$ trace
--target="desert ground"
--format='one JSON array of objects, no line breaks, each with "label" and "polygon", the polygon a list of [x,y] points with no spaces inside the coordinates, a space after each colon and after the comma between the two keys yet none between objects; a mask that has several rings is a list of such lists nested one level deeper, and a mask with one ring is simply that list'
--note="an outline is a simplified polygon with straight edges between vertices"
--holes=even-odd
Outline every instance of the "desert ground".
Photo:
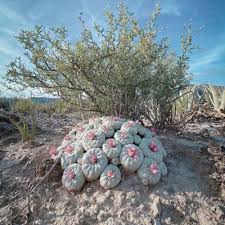
[{"label": "desert ground", "polygon": [[158,184],[152,187],[143,186],[136,174],[122,174],[122,182],[115,188],[111,190],[105,190],[99,186],[99,181],[86,183],[80,193],[69,193],[62,187],[60,166],[56,167],[50,175],[33,191],[34,186],[38,183],[51,167],[53,163],[50,159],[48,152],[48,145],[54,143],[59,145],[63,137],[79,120],[75,115],[69,113],[63,116],[54,115],[50,118],[42,116],[38,123],[40,130],[34,141],[30,143],[22,143],[18,133],[10,133],[1,138],[0,143],[0,225],[14,224],[59,225],[112,225],[133,225],[155,224],[159,225],[176,224],[189,225],[193,224],[208,225],[225,225],[225,173],[225,137],[224,133],[225,127],[225,121],[205,118],[198,118],[191,121],[181,128],[160,131],[159,135],[168,153],[168,157],[165,162],[168,167],[169,173]]}]

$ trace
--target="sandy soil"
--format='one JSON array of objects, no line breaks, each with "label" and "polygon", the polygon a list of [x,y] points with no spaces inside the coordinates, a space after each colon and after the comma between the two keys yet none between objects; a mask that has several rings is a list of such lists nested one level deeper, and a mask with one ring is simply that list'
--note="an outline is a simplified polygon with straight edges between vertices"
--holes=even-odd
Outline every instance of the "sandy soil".
[{"label": "sandy soil", "polygon": [[[217,160],[211,156],[212,152],[208,150],[212,148],[219,150],[222,158],[225,154],[221,147],[225,145],[225,138],[221,132],[225,126],[225,122],[215,123],[192,123],[179,132],[171,131],[164,132],[160,136],[168,153],[166,163],[170,173],[155,186],[150,188],[142,185],[135,174],[123,174],[122,182],[115,189],[106,191],[100,187],[99,181],[86,183],[81,193],[69,193],[62,188],[61,183],[60,171],[57,167],[54,172],[35,192],[30,195],[28,193],[44,173],[47,163],[52,164],[48,160],[47,146],[52,143],[59,143],[71,124],[75,124],[70,115],[62,120],[47,121],[42,133],[38,136],[33,144],[21,144],[16,133],[1,140],[0,145],[0,224],[31,224],[46,225],[50,224],[61,225],[74,225],[78,224],[85,225],[136,224],[140,225],[145,224],[183,224],[187,225],[194,224],[206,225],[225,224],[225,216],[224,193],[222,189],[221,178],[224,174],[225,165],[221,159]],[[28,203],[29,196],[29,204],[21,213],[20,209]],[[221,179],[215,179],[219,175]]]}]

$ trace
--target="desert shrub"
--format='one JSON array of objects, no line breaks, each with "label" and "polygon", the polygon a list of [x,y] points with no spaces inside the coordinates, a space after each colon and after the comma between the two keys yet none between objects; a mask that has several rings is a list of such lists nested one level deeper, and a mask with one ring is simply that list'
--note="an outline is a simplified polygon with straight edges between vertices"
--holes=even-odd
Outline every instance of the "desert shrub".
[{"label": "desert shrub", "polygon": [[6,110],[10,109],[10,103],[8,98],[2,97],[0,99],[0,109],[8,109]]},{"label": "desert shrub", "polygon": [[19,132],[21,136],[22,142],[27,142],[25,141],[33,140],[37,131],[37,126],[36,121],[35,114],[29,114],[29,116],[24,116],[24,114],[20,113],[18,113],[19,117],[19,121],[12,120],[12,123]]},{"label": "desert shrub", "polygon": [[32,103],[31,99],[17,99],[13,105],[12,103],[11,110],[14,111],[19,117],[19,121],[11,120],[11,121],[14,126],[19,132],[21,136],[22,142],[25,142],[29,140],[33,140],[37,131],[37,118],[36,120],[37,114],[37,106],[33,103]]},{"label": "desert shrub", "polygon": [[16,98],[10,98],[4,97],[0,97],[0,110],[2,107],[2,109],[10,111],[12,107],[16,102],[18,99]]},{"label": "desert shrub", "polygon": [[71,110],[72,108],[71,104],[68,102],[64,101],[61,99],[54,101],[51,105],[51,107],[53,111],[54,112],[58,114],[61,114]]},{"label": "desert shrub", "polygon": [[11,105],[11,109],[12,111],[16,111],[22,113],[27,113],[34,112],[36,109],[36,105],[32,103],[34,102],[31,101],[31,99],[18,99],[14,102],[15,103]]},{"label": "desert shrub", "polygon": [[47,113],[49,118],[51,115],[55,113],[56,114],[62,114],[71,110],[72,110],[72,108],[71,104],[67,102],[60,99],[58,99],[51,103],[41,103],[35,104],[36,106],[36,111],[42,113]]},{"label": "desert shrub", "polygon": [[177,55],[169,46],[166,37],[160,40],[156,23],[158,17],[160,13],[160,9],[158,4],[145,26],[141,26],[135,18],[122,3],[115,14],[109,11],[105,12],[106,26],[102,27],[95,22],[92,28],[87,27],[84,19],[80,17],[81,26],[82,26],[81,38],[74,44],[69,41],[67,31],[65,27],[56,27],[47,29],[42,26],[36,26],[34,30],[22,30],[17,38],[20,44],[24,47],[27,58],[32,66],[26,66],[21,57],[17,58],[8,65],[8,70],[5,76],[5,80],[8,86],[15,83],[23,87],[39,88],[50,94],[59,96],[64,100],[72,103],[77,110],[98,112],[102,114],[112,114],[127,116],[125,117],[135,119],[144,114],[154,125],[163,126],[171,122],[172,107],[172,103],[179,93],[189,82],[188,66],[189,54],[192,49],[191,29],[189,27],[186,35],[181,36],[181,54]]}]

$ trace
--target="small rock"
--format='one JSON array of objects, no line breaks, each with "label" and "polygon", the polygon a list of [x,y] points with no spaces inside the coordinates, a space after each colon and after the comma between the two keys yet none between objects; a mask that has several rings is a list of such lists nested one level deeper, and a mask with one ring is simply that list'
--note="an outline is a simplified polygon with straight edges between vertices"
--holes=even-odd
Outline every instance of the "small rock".
[{"label": "small rock", "polygon": [[132,192],[127,192],[126,196],[126,200],[129,200],[130,201],[133,197],[134,199],[136,195],[134,191],[130,191]]},{"label": "small rock", "polygon": [[93,190],[90,186],[89,189],[88,187],[86,192],[88,193],[86,194],[91,194]]},{"label": "small rock", "polygon": [[161,225],[160,219],[158,217],[157,219],[153,219],[152,224],[155,225]]},{"label": "small rock", "polygon": [[136,204],[137,200],[136,202],[136,198],[131,198],[130,201],[132,204]]},{"label": "small rock", "polygon": [[30,209],[33,215],[33,216],[37,216],[38,214],[39,206],[36,204],[32,204],[34,205],[31,205]]},{"label": "small rock", "polygon": [[167,225],[172,224],[172,220],[171,217],[167,217],[169,218],[166,218],[164,222],[166,223],[164,224],[169,224]]},{"label": "small rock", "polygon": [[153,218],[159,217],[161,213],[161,206],[160,199],[157,195],[153,200],[153,202],[150,209],[150,212]]},{"label": "small rock", "polygon": [[143,211],[145,207],[144,204],[140,204],[138,207],[139,210],[142,211]]},{"label": "small rock", "polygon": [[212,206],[211,209],[214,213],[217,219],[220,220],[224,215],[224,213],[220,207],[216,206]]},{"label": "small rock", "polygon": [[109,216],[109,215],[106,211],[100,210],[97,216],[97,220],[100,221],[107,219]]},{"label": "small rock", "polygon": [[50,198],[49,201],[51,203],[55,202],[54,201],[54,198]]}]

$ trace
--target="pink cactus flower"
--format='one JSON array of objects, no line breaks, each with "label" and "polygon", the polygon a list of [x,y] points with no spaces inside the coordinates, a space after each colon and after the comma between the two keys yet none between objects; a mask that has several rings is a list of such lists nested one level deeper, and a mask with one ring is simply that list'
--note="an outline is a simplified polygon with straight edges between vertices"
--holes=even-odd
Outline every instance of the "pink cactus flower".
[{"label": "pink cactus flower", "polygon": [[139,125],[142,125],[141,122],[142,121],[136,120],[135,123]]},{"label": "pink cactus flower", "polygon": [[128,121],[125,126],[127,128],[129,128],[135,125],[135,122],[133,121]]},{"label": "pink cactus flower", "polygon": [[113,116],[111,118],[113,121],[117,121],[121,118],[118,116]]},{"label": "pink cactus flower", "polygon": [[156,152],[160,150],[159,149],[157,145],[153,142],[150,144],[149,143],[149,148],[152,152]]},{"label": "pink cactus flower", "polygon": [[155,136],[157,132],[157,129],[153,127],[151,128],[150,129],[151,133],[152,131],[153,136]]},{"label": "pink cactus flower", "polygon": [[104,125],[103,128],[104,132],[108,132],[109,131],[109,127],[108,127]]},{"label": "pink cactus flower", "polygon": [[75,178],[76,176],[72,170],[67,170],[65,173],[66,176],[71,180]]},{"label": "pink cactus flower", "polygon": [[92,155],[90,158],[90,160],[92,164],[96,164],[98,159],[97,160],[97,156],[96,155]]},{"label": "pink cactus flower", "polygon": [[135,147],[132,147],[128,149],[128,153],[129,157],[134,158],[132,159],[137,158],[138,154],[137,155],[137,151]]},{"label": "pink cactus flower", "polygon": [[67,147],[66,145],[66,149],[65,147],[64,152],[71,153],[73,152],[74,148],[72,145],[68,145]]},{"label": "pink cactus flower", "polygon": [[152,174],[157,174],[159,172],[158,165],[155,163],[154,163],[150,165],[149,170]]},{"label": "pink cactus flower", "polygon": [[72,140],[71,139],[70,135],[67,134],[64,138],[64,140],[68,141]]},{"label": "pink cactus flower", "polygon": [[49,150],[49,153],[52,158],[54,158],[58,153],[57,154],[57,149],[55,145],[51,145],[48,150]]},{"label": "pink cactus flower", "polygon": [[107,172],[107,176],[109,177],[113,177],[114,174],[113,171],[112,172],[111,170]]},{"label": "pink cactus flower", "polygon": [[85,129],[81,126],[79,126],[78,129],[79,132],[83,132],[84,130]]},{"label": "pink cactus flower", "polygon": [[94,140],[96,136],[93,132],[88,132],[86,136],[88,140]]},{"label": "pink cactus flower", "polygon": [[98,118],[96,115],[93,115],[91,118],[92,123],[93,122],[96,122]]},{"label": "pink cactus flower", "polygon": [[108,139],[108,144],[110,148],[111,148],[115,147],[115,143],[114,139],[110,138],[112,139]]},{"label": "pink cactus flower", "polygon": [[133,121],[128,121],[129,126],[131,127],[135,125],[135,122]]}]

